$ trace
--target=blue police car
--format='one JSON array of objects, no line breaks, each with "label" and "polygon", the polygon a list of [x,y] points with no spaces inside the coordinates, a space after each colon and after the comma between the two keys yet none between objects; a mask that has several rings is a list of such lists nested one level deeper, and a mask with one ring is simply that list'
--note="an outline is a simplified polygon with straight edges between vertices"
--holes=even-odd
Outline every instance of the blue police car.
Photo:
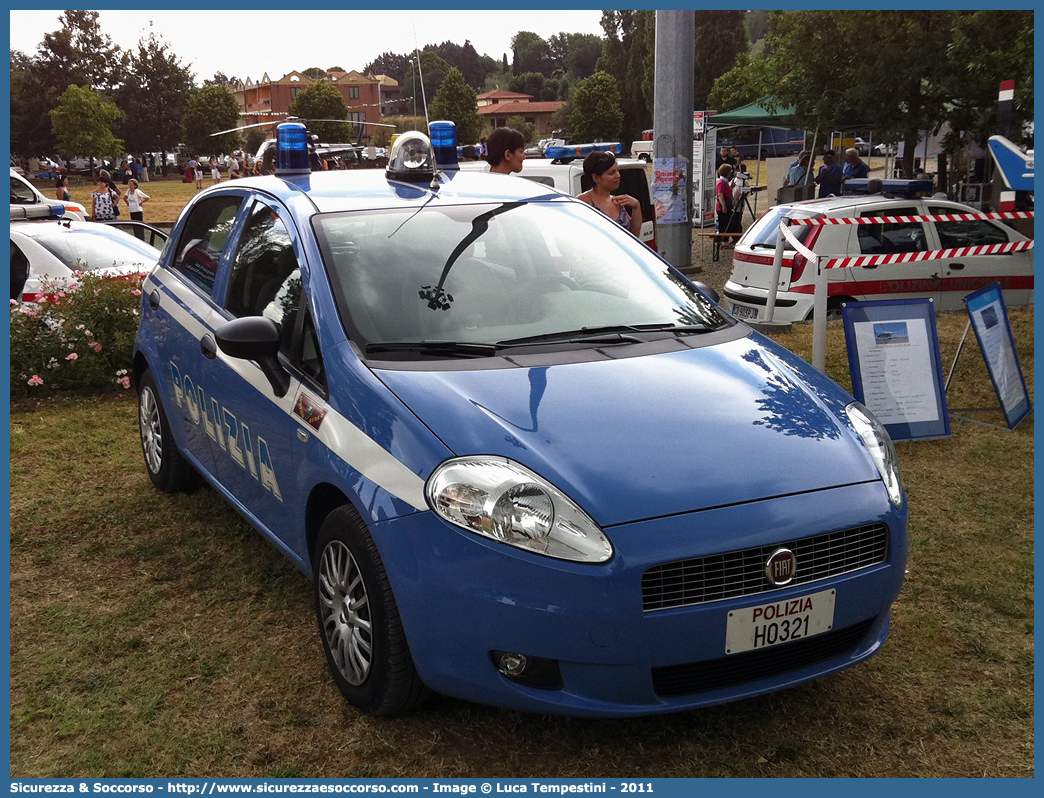
[{"label": "blue police car", "polygon": [[200,193],[186,206],[145,286],[134,364],[145,465],[160,490],[180,491],[202,477],[312,580],[319,631],[333,678],[348,701],[370,714],[389,714],[413,709],[431,690],[490,704],[564,714],[622,716],[675,711],[760,694],[829,674],[868,658],[883,645],[905,569],[907,512],[893,445],[873,415],[805,362],[726,314],[649,248],[592,207],[528,180],[453,170],[455,149],[413,132],[396,139],[386,171],[310,172],[300,130],[279,130],[279,174],[223,183]]}]

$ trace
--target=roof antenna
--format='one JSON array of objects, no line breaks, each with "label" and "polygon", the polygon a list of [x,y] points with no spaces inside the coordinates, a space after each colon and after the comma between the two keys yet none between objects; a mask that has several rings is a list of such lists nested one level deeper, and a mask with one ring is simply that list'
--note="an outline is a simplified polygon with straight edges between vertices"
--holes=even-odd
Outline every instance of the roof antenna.
[{"label": "roof antenna", "polygon": [[415,43],[415,52],[417,63],[417,72],[420,77],[422,100],[424,110],[425,122],[426,128],[429,124],[428,113],[423,76],[420,53],[416,35],[415,19],[411,16],[411,20],[413,24]]}]

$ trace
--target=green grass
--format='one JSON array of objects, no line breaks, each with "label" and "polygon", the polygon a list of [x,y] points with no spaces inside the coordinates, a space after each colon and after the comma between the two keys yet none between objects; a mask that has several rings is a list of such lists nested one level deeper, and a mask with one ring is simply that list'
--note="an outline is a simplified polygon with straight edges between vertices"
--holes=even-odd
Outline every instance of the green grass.
[{"label": "green grass", "polygon": [[[892,636],[882,651],[867,662],[829,678],[768,696],[666,717],[600,721],[531,715],[441,697],[414,715],[390,720],[367,718],[345,704],[327,674],[305,579],[209,489],[171,497],[153,490],[141,462],[133,397],[25,402],[12,407],[11,776],[496,777],[1033,776],[1033,419],[1013,432],[955,421],[949,440],[897,444],[911,511],[909,576],[894,610]],[[997,405],[974,337],[967,344],[952,389],[951,403],[967,408]],[[1028,384],[1033,377],[1032,310],[1010,312]],[[938,320],[946,371],[967,317],[943,314]],[[842,329],[832,324],[827,363],[831,375],[848,388]],[[800,324],[780,340],[809,358],[812,327]],[[998,412],[978,417],[1002,425]]]}]

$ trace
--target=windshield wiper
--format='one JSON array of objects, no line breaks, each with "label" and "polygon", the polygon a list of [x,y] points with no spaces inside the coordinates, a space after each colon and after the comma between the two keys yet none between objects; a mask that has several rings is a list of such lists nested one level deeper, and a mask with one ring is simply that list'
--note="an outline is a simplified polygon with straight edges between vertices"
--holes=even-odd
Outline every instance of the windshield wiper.
[{"label": "windshield wiper", "polygon": [[587,327],[574,330],[543,334],[499,341],[496,346],[505,347],[514,347],[542,343],[644,343],[643,339],[634,336],[633,333],[659,332],[685,333],[706,332],[711,328],[700,325],[679,325],[668,322],[631,325],[619,325],[596,327]]},{"label": "windshield wiper", "polygon": [[367,355],[382,352],[415,352],[426,354],[453,357],[488,357],[496,355],[500,349],[499,345],[476,342],[440,341],[425,340],[427,341],[374,343],[368,344],[365,350]]}]

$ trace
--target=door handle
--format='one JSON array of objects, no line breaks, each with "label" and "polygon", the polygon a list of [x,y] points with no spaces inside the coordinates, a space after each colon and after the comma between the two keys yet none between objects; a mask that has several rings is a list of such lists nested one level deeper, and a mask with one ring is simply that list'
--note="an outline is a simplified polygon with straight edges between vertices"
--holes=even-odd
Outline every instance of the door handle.
[{"label": "door handle", "polygon": [[203,336],[200,342],[201,353],[208,359],[215,359],[217,355],[217,346],[214,338],[209,332]]},{"label": "door handle", "polygon": [[964,269],[965,265],[962,263],[950,263],[949,266],[950,269],[956,271]]},{"label": "door handle", "polygon": [[154,310],[159,308],[160,304],[160,295],[157,289],[154,289],[149,295],[149,302],[150,308]]}]

